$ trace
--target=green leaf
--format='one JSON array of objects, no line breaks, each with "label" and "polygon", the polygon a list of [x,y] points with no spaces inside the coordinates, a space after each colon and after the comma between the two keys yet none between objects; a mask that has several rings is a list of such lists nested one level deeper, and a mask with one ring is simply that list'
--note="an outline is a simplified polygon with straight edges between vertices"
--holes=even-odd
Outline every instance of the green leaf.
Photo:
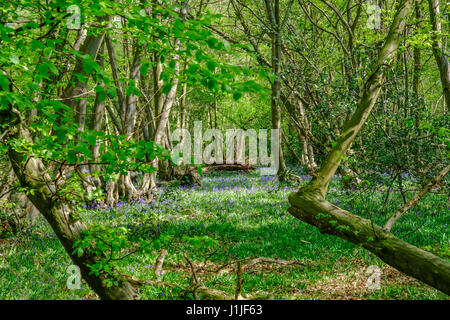
[{"label": "green leaf", "polygon": [[0,74],[0,87],[1,87],[3,91],[8,91],[9,89],[10,82],[8,78],[7,77],[7,76]]},{"label": "green leaf", "polygon": [[86,60],[83,60],[83,69],[86,74],[89,75],[94,71],[96,63],[93,61],[88,59],[84,59]]},{"label": "green leaf", "polygon": [[67,131],[63,129],[58,129],[56,133],[57,137],[59,143],[63,143],[66,139],[66,137]]},{"label": "green leaf", "polygon": [[89,134],[86,138],[88,143],[92,146],[95,146],[97,142],[96,136],[93,134]]},{"label": "green leaf", "polygon": [[71,164],[75,164],[77,162],[77,158],[76,151],[74,150],[69,150],[67,154],[66,161]]},{"label": "green leaf", "polygon": [[207,66],[208,70],[211,70],[209,71],[214,72],[216,68],[217,64],[215,61],[210,60],[210,61],[207,62]]},{"label": "green leaf", "polygon": [[75,76],[80,83],[85,83],[87,79],[84,75],[80,73],[76,73]]},{"label": "green leaf", "polygon": [[102,86],[97,86],[95,89],[95,91],[98,95],[98,99],[100,103],[106,100],[107,96],[107,94],[105,90]]},{"label": "green leaf", "polygon": [[46,47],[43,51],[43,55],[45,59],[46,57],[46,59],[49,58],[52,52],[52,48],[48,47]]},{"label": "green leaf", "polygon": [[165,83],[162,88],[162,92],[165,94],[168,94],[170,91],[172,87],[172,84],[170,83]]},{"label": "green leaf", "polygon": [[59,75],[59,72],[55,65],[52,63],[48,62],[48,68],[52,74],[53,73],[55,75]]},{"label": "green leaf", "polygon": [[235,101],[239,100],[242,96],[242,92],[238,91],[235,91],[233,94],[233,98]]},{"label": "green leaf", "polygon": [[140,68],[140,72],[142,76],[146,76],[150,67],[150,63],[148,62],[146,62],[142,64]]}]

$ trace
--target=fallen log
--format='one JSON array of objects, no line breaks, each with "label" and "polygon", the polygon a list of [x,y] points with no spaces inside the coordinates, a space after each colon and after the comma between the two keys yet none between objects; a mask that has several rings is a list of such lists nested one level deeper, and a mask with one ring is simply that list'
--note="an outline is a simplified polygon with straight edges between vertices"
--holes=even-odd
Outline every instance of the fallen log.
[{"label": "fallen log", "polygon": [[256,170],[256,168],[251,161],[249,157],[246,157],[242,162],[237,160],[231,163],[228,162],[224,159],[221,163],[217,163],[207,164],[202,167],[202,171],[203,173],[216,171],[243,171],[244,173],[248,173],[254,170]]},{"label": "fallen log", "polygon": [[213,165],[207,165],[202,168],[202,172],[204,173],[216,171],[243,171],[244,173],[248,173],[256,169],[254,166],[246,164],[217,164]]},{"label": "fallen log", "polygon": [[191,185],[200,186],[201,184],[201,177],[196,166],[192,166],[188,167],[175,167],[174,170],[174,176],[177,180],[181,182],[182,185]]},{"label": "fallen log", "polygon": [[328,202],[317,193],[307,190],[301,190],[288,196],[291,206],[288,210],[293,216],[318,228],[320,232],[337,236],[365,248],[396,269],[421,281],[445,293],[450,295],[450,262],[401,240],[370,221],[340,208]]}]

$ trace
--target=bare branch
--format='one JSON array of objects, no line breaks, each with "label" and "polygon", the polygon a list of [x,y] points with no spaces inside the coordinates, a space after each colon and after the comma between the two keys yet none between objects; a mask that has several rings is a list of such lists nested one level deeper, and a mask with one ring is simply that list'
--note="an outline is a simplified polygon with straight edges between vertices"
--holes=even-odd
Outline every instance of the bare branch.
[{"label": "bare branch", "polygon": [[386,223],[383,228],[384,231],[390,231],[394,225],[405,213],[419,202],[421,198],[423,198],[434,186],[440,182],[443,177],[447,174],[450,169],[450,164],[443,169],[432,179],[418,192],[406,203],[390,217]]}]

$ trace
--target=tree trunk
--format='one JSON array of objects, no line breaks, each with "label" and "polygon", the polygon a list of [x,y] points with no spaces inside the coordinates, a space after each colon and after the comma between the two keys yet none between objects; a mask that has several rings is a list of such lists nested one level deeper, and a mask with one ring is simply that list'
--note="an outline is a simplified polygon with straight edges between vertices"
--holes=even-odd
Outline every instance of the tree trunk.
[{"label": "tree trunk", "polygon": [[[122,86],[119,80],[120,79],[120,75],[118,67],[114,50],[113,44],[109,36],[106,36],[106,42],[108,54],[112,72],[115,88],[116,86],[116,91],[119,103],[119,104],[116,108],[117,113],[120,114],[122,110],[126,109],[125,108],[125,100],[123,91]],[[121,125],[117,127],[122,127]]]},{"label": "tree trunk", "polygon": [[[413,87],[414,99],[413,106],[415,106],[415,110],[413,110],[413,115],[414,113],[415,119],[416,127],[419,127],[422,110],[417,107],[422,106],[421,99],[420,86],[420,82],[422,70],[421,57],[421,49],[416,45],[413,49],[414,64],[413,83]],[[422,4],[416,1],[415,6],[415,16],[418,21],[421,21],[422,17]],[[420,22],[419,22],[418,28],[422,27]]]},{"label": "tree trunk", "polygon": [[[91,119],[90,129],[97,132],[101,132],[103,125],[103,117],[104,119],[106,101],[100,101],[99,97],[99,93],[97,93],[94,105],[94,113]],[[95,172],[100,171],[100,166],[94,164],[94,165],[89,166],[90,172],[94,185],[98,188],[102,188],[102,182],[100,178],[95,176]],[[100,156],[100,143],[98,140],[95,145],[91,147],[93,162],[97,162]],[[102,80],[100,85],[105,91],[106,89],[105,85]],[[103,68],[103,57],[100,62],[100,63]],[[103,187],[107,187],[104,184]]]},{"label": "tree trunk", "polygon": [[[303,145],[303,152],[302,156],[305,160],[305,164],[311,171],[315,171],[319,168],[315,162],[314,156],[314,152],[309,138],[307,135],[302,135]],[[300,118],[299,120],[302,124],[306,131],[309,133],[311,132],[310,124],[307,117],[305,108],[302,102],[299,100],[297,104],[298,113]],[[300,134],[300,130],[297,130],[299,133]]]},{"label": "tree trunk", "polygon": [[450,110],[450,68],[447,55],[446,55],[444,46],[443,46],[442,42],[438,40],[438,36],[442,34],[442,29],[440,19],[440,15],[439,0],[428,0],[430,12],[430,21],[432,26],[432,30],[436,33],[433,36],[433,52],[439,69],[442,86],[447,110]]},{"label": "tree trunk", "polygon": [[[160,75],[162,66],[160,60],[155,55],[156,62],[156,66],[154,69],[155,94],[156,112],[156,126],[153,138],[155,144],[161,145],[163,141],[164,136],[169,120],[171,110],[176,97],[179,82],[180,60],[178,52],[173,59],[175,62],[174,68],[175,72],[172,81],[172,85],[164,101],[163,101],[162,96],[158,96],[162,84],[160,81]],[[142,189],[143,194],[151,192],[156,186],[156,172],[144,174]],[[182,5],[181,12],[182,21],[186,22],[188,6],[189,1],[185,0]],[[175,39],[175,51],[180,50],[181,43],[179,39]],[[153,160],[152,165],[156,170],[158,167],[158,160],[157,158]]]},{"label": "tree trunk", "polygon": [[[22,153],[19,153],[12,148],[9,148],[8,155],[16,175],[22,187],[35,191],[28,194],[28,198],[43,215],[50,225],[73,262],[79,267],[83,278],[94,291],[98,294],[101,299],[138,299],[139,296],[136,290],[126,281],[120,280],[118,286],[114,286],[108,287],[105,281],[108,277],[102,273],[98,276],[91,274],[88,265],[94,264],[98,261],[98,257],[86,252],[80,258],[77,254],[72,254],[75,241],[80,238],[82,231],[86,230],[86,226],[79,218],[75,218],[69,205],[65,203],[59,197],[54,197],[53,190],[54,183],[46,173],[46,169],[43,164],[39,159],[29,158],[25,161]],[[9,139],[25,139],[31,142],[29,132],[21,124],[17,124],[14,129],[14,134]]]},{"label": "tree trunk", "polygon": [[[265,0],[267,15],[272,27],[272,71],[275,76],[272,86],[271,106],[272,110],[272,129],[281,130],[281,110],[280,105],[281,83],[281,40],[281,22],[280,15],[279,0],[274,0],[273,7],[271,1]],[[282,147],[281,140],[278,141],[279,147],[279,166],[277,174],[280,180],[284,180],[284,177],[286,169]]]}]

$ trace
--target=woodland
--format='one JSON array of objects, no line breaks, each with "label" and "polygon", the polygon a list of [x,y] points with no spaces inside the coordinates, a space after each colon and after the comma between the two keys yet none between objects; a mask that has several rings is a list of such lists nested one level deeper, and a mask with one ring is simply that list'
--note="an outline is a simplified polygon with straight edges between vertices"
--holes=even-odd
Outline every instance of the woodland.
[{"label": "woodland", "polygon": [[439,0],[0,0],[0,300],[437,300],[450,299],[450,222],[449,163],[450,131],[449,1]]}]

